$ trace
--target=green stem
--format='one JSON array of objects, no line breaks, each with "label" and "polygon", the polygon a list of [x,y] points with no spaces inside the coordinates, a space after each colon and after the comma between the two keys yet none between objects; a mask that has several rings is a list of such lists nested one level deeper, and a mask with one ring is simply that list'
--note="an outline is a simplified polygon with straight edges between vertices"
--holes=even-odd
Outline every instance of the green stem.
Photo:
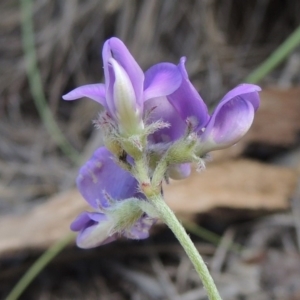
[{"label": "green stem", "polygon": [[198,251],[183,227],[176,217],[172,210],[170,209],[161,196],[157,196],[149,199],[150,201],[155,207],[161,219],[165,222],[175,235],[183,247],[188,256],[193,264],[202,281],[207,293],[210,300],[221,300],[221,298],[212,277],[209,272],[207,267]]},{"label": "green stem", "polygon": [[21,278],[11,291],[9,295],[7,296],[6,300],[17,300],[23,292],[28,286],[45,267],[46,265],[74,239],[74,233],[67,235],[56,243],[40,256],[28,270]]},{"label": "green stem", "polygon": [[79,162],[79,154],[66,139],[53,117],[50,109],[47,104],[46,98],[43,90],[41,77],[39,72],[36,55],[35,47],[33,23],[32,18],[33,4],[33,0],[20,0],[21,10],[21,18],[22,40],[26,65],[26,69],[30,88],[33,99],[38,112],[47,130],[55,142],[68,157],[77,165]]},{"label": "green stem", "polygon": [[261,80],[269,73],[287,57],[300,43],[300,25],[269,57],[257,68],[252,72],[245,78],[245,82],[252,83],[257,83]]},{"label": "green stem", "polygon": [[143,156],[139,159],[135,160],[134,170],[134,174],[133,174],[139,182],[140,183],[150,183],[148,171],[148,165],[145,157]]}]

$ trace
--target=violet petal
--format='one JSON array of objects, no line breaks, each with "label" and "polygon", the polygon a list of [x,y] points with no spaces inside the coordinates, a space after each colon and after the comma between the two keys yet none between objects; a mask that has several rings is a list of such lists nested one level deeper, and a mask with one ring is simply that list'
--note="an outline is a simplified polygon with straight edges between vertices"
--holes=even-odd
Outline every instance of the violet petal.
[{"label": "violet petal", "polygon": [[177,90],[173,93],[167,97],[171,103],[176,109],[184,121],[189,118],[193,118],[197,123],[197,128],[201,128],[201,127],[205,126],[209,118],[207,106],[206,105],[194,87],[189,80],[185,67],[185,62],[186,60],[184,56],[180,61],[178,68],[182,75],[183,79],[181,84]]},{"label": "violet petal", "polygon": [[225,95],[220,102],[220,104],[229,101],[229,100],[234,98],[240,96],[245,100],[251,102],[256,112],[257,108],[258,109],[260,102],[259,94],[257,93],[262,90],[259,86],[251,84],[241,84],[234,88]]},{"label": "violet petal", "polygon": [[93,225],[96,223],[98,223],[107,219],[107,218],[104,214],[95,212],[82,212],[82,213],[78,215],[76,219],[72,222],[70,226],[71,230],[76,232],[79,231],[80,231],[88,226],[88,224]]},{"label": "violet petal", "polygon": [[184,134],[186,127],[185,123],[177,112],[174,108],[168,101],[165,97],[160,97],[156,98],[152,98],[145,102],[145,111],[151,111],[148,122],[154,122],[160,120],[169,123],[170,127],[161,129],[152,134],[151,137],[155,143],[166,142],[170,142],[179,139]]},{"label": "violet petal", "polygon": [[168,95],[174,92],[179,86],[181,84],[182,78],[181,74],[176,65],[169,63],[160,63],[155,65],[150,68],[145,72],[144,93],[144,100],[147,100],[151,98],[159,97]]},{"label": "violet petal", "polygon": [[77,179],[77,186],[80,192],[85,199],[92,207],[96,209],[100,207],[107,207],[108,205],[106,197],[104,195],[104,191],[114,199],[121,200],[132,197],[137,193],[137,181],[126,171],[120,168],[113,160],[113,156],[104,146],[95,151],[91,159],[86,162],[80,170]]},{"label": "violet petal", "polygon": [[83,212],[75,219],[71,225],[71,230],[75,231],[79,231],[76,241],[78,247],[87,249],[88,248],[92,248],[97,246],[106,244],[115,240],[116,238],[116,234],[109,235],[113,227],[113,221],[111,220],[105,215],[101,213],[97,213]]},{"label": "violet petal", "polygon": [[[135,92],[137,103],[141,108],[143,105],[143,90],[144,74],[142,70],[129,51],[122,41],[115,37],[114,37],[105,42],[103,50],[103,54],[104,70],[109,58],[112,57],[122,66],[128,75],[132,83]],[[106,70],[105,78],[107,79],[108,75]]]},{"label": "violet petal", "polygon": [[170,178],[177,180],[183,179],[188,177],[191,173],[191,164],[189,163],[184,163],[182,164],[170,165],[168,169],[168,171]]},{"label": "violet petal", "polygon": [[113,71],[112,65],[107,63],[106,67],[104,69],[106,70],[107,74],[106,76],[105,74],[106,93],[106,98],[107,108],[113,118],[116,119],[116,109],[114,99],[114,92],[115,76],[114,69]]},{"label": "violet petal", "polygon": [[124,236],[131,239],[145,239],[149,237],[149,231],[151,227],[156,221],[155,219],[152,219],[145,216],[144,216],[138,220],[132,227],[129,231],[125,232],[124,231]]},{"label": "violet petal", "polygon": [[83,97],[87,97],[99,103],[104,106],[106,106],[105,95],[105,85],[103,84],[89,84],[76,88],[63,96],[61,97],[65,100],[75,100]]},{"label": "violet petal", "polygon": [[213,114],[204,132],[200,137],[204,148],[206,152],[213,150],[221,149],[232,145],[236,143],[239,139],[243,137],[249,129],[253,121],[255,112],[252,103],[243,99],[243,95],[233,98],[226,102],[221,102]]}]

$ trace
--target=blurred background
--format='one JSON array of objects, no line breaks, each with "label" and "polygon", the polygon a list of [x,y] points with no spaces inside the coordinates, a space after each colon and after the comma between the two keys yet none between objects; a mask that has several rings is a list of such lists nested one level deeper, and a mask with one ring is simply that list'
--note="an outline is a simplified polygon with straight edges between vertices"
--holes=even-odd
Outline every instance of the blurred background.
[{"label": "blurred background", "polygon": [[[0,5],[0,275],[0,298],[4,299],[35,260],[47,249],[68,235],[70,222],[86,207],[74,185],[78,167],[102,144],[101,131],[95,129],[92,123],[101,108],[91,100],[63,102],[60,96],[82,84],[103,82],[101,50],[106,39],[116,36],[122,39],[143,69],[162,61],[178,63],[181,56],[187,56],[187,69],[191,80],[211,110],[227,91],[242,82],[255,82],[263,88],[261,107],[251,130],[240,143],[230,149],[216,152],[204,173],[194,174],[186,180],[173,182],[165,188],[167,202],[180,217],[212,272],[223,299],[266,300],[270,299],[289,300],[300,299],[300,191],[298,184],[300,165],[299,133],[300,129],[300,47],[295,47],[285,55],[281,63],[261,77],[249,76],[259,66],[296,30],[300,23],[300,2],[296,0],[185,0],[129,0],[51,0],[21,1],[1,0]],[[199,300],[207,298],[201,283],[182,249],[169,230],[158,223],[147,241],[120,241],[92,250],[78,250],[72,242],[44,268],[19,299],[151,299]]]}]

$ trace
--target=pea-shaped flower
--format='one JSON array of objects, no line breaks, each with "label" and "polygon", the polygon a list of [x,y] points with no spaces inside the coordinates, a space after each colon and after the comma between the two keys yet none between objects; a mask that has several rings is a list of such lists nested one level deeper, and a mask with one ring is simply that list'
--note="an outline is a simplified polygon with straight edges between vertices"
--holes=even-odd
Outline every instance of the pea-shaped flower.
[{"label": "pea-shaped flower", "polygon": [[[145,105],[148,110],[155,106],[152,116],[152,120],[161,119],[171,125],[156,132],[151,136],[153,143],[165,143],[175,141],[182,138],[185,132],[188,124],[192,125],[198,137],[198,143],[196,151],[197,156],[202,157],[208,152],[228,147],[238,142],[246,133],[252,124],[256,110],[258,109],[260,102],[259,95],[260,87],[252,84],[241,84],[226,94],[217,106],[211,116],[209,115],[207,106],[190,81],[185,66],[186,57],[182,57],[177,67],[182,76],[182,80],[180,86],[172,93],[168,95],[148,100]],[[190,163],[183,164],[174,164],[169,167],[169,175],[173,178],[178,179],[187,177],[190,173]]]},{"label": "pea-shaped flower", "polygon": [[73,100],[84,97],[88,97],[100,103],[114,120],[118,126],[119,132],[122,136],[127,137],[141,133],[145,125],[143,120],[144,104],[148,99],[165,96],[174,92],[180,85],[182,77],[176,65],[169,63],[160,63],[151,68],[151,72],[147,72],[146,79],[142,70],[121,40],[114,37],[105,42],[102,53],[104,69],[105,84],[91,84],[79,87],[62,97],[66,100]]},{"label": "pea-shaped flower", "polygon": [[216,150],[228,147],[238,142],[247,132],[251,126],[254,119],[254,115],[260,103],[258,92],[262,89],[256,85],[250,84],[242,84],[237,86],[226,94],[219,103],[211,115],[208,114],[208,110],[204,102],[193,86],[190,82],[185,67],[185,59],[183,56],[178,66],[183,78],[182,83],[176,91],[166,97],[173,107],[183,120],[193,119],[195,123],[195,130],[199,137],[198,155],[201,156],[210,151]]},{"label": "pea-shaped flower", "polygon": [[143,239],[148,237],[150,227],[156,221],[152,218],[150,218],[141,211],[136,203],[145,199],[138,191],[138,183],[129,173],[119,167],[113,160],[113,155],[104,147],[100,147],[93,155],[81,168],[77,180],[77,186],[81,194],[88,203],[93,208],[94,212],[83,212],[75,219],[71,225],[71,229],[79,233],[77,237],[77,245],[82,248],[91,248],[111,242],[121,236],[133,239]]}]

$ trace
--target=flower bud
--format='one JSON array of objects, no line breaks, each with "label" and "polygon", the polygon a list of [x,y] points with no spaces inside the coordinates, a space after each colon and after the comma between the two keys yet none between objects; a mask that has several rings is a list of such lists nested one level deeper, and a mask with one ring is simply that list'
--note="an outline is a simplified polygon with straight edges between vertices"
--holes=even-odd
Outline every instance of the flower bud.
[{"label": "flower bud", "polygon": [[137,103],[134,89],[130,79],[128,75],[124,69],[114,58],[110,58],[108,67],[110,79],[114,79],[109,82],[108,92],[107,96],[110,102],[113,103],[115,117],[117,120],[119,128],[121,134],[128,136],[140,133],[144,126],[142,119],[142,115]]}]

